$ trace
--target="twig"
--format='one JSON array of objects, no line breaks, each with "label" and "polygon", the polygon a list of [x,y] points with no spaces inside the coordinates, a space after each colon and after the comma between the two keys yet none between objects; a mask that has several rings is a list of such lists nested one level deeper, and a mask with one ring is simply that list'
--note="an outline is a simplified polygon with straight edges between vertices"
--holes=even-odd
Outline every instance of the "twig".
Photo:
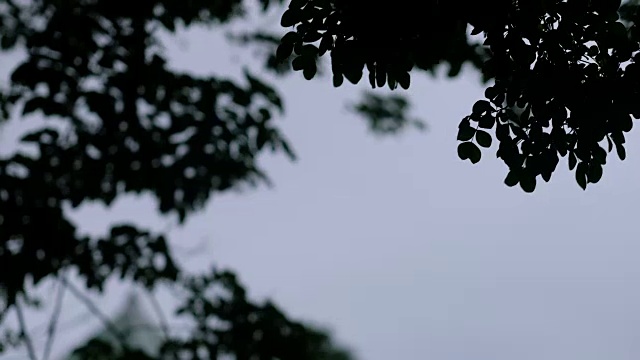
[{"label": "twig", "polygon": [[[82,323],[85,323],[87,319],[92,316],[91,312],[87,310],[80,314],[76,315],[72,318],[67,320],[62,320],[58,321],[57,331],[61,331],[65,330]],[[45,321],[45,323],[40,324],[32,329],[32,333],[44,333],[46,334],[49,323]]]},{"label": "twig", "polygon": [[47,331],[47,338],[44,350],[42,359],[47,360],[49,359],[53,343],[55,337],[56,329],[61,312],[64,295],[65,288],[66,288],[62,282],[60,282],[58,288],[56,300],[52,314],[49,323]]},{"label": "twig", "polygon": [[79,300],[87,307],[89,311],[101,321],[109,332],[121,343],[121,346],[126,347],[126,337],[119,331],[117,327],[107,316],[103,314],[100,310],[93,302],[93,301],[84,294],[67,280],[66,278],[62,277],[60,280],[63,285]]},{"label": "twig", "polygon": [[151,302],[160,324],[160,327],[165,336],[165,340],[168,340],[170,336],[169,330],[168,321],[157,299],[153,293],[149,290],[147,291],[148,297]]},{"label": "twig", "polygon": [[15,307],[18,320],[20,328],[20,336],[25,342],[25,343],[30,360],[37,360],[37,358],[33,344],[30,336],[28,332],[26,323],[20,302],[18,299],[15,303]]}]

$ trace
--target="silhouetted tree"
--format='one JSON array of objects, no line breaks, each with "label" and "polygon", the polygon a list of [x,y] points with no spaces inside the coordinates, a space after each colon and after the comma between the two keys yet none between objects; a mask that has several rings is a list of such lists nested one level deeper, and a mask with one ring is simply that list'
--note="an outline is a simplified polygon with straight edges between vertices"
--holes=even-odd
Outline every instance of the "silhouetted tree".
[{"label": "silhouetted tree", "polygon": [[[480,147],[489,148],[494,138],[499,142],[497,154],[510,168],[504,183],[510,186],[520,185],[524,191],[533,192],[538,178],[549,181],[561,158],[567,156],[570,170],[574,170],[577,182],[583,189],[601,179],[608,152],[615,150],[621,159],[625,158],[625,134],[632,129],[632,119],[640,117],[640,42],[638,2],[614,0],[568,0],[418,1],[402,0],[391,2],[312,0],[292,0],[280,24],[292,30],[281,38],[278,54],[282,60],[294,54],[293,69],[302,71],[305,78],[312,79],[316,71],[316,59],[330,52],[334,86],[340,86],[344,79],[357,84],[366,73],[371,87],[409,88],[410,73],[421,70],[432,71],[439,65],[449,64],[449,75],[456,75],[465,62],[481,70],[485,81],[490,82],[483,99],[474,103],[471,115],[464,117],[459,126],[458,156],[475,164],[481,159]],[[472,34],[483,39],[473,43],[467,33],[468,27]]]},{"label": "silhouetted tree", "polygon": [[[25,284],[40,284],[43,279],[57,279],[96,313],[100,313],[64,275],[73,269],[86,283],[88,289],[101,291],[107,278],[118,275],[151,289],[162,283],[181,288],[188,294],[178,316],[191,318],[196,328],[184,338],[166,337],[161,358],[213,359],[234,354],[237,359],[349,359],[349,355],[332,344],[327,334],[290,319],[272,304],[255,304],[249,301],[232,273],[219,271],[199,276],[184,274],[174,259],[163,234],[155,234],[132,223],[116,224],[102,237],[81,236],[63,209],[67,206],[76,207],[91,201],[109,205],[123,194],[147,192],[156,196],[161,214],[176,214],[181,222],[205,204],[213,193],[268,180],[256,163],[256,156],[267,149],[295,156],[273,121],[283,110],[283,102],[275,88],[247,70],[243,82],[178,72],[169,68],[159,37],[160,33],[199,24],[220,25],[245,16],[248,3],[240,0],[160,0],[140,1],[106,0],[1,0],[0,5],[0,46],[1,50],[26,49],[26,57],[10,72],[10,82],[0,89],[1,119],[38,113],[49,121],[20,140],[37,151],[19,150],[0,160],[0,299],[0,324],[11,311],[18,315],[20,331],[6,333],[2,345],[25,345],[32,360],[40,358],[29,340],[22,308],[37,303]],[[142,354],[125,349],[108,349],[104,343],[92,342],[78,352],[82,358],[141,358]],[[266,70],[285,71],[274,59],[278,37],[263,33],[246,36],[248,42],[271,45],[271,56],[266,59]],[[264,11],[282,1],[259,0]],[[52,321],[48,337],[52,340],[56,321]],[[210,293],[221,286],[228,294]],[[43,357],[48,357],[49,341]]]},{"label": "silhouetted tree", "polygon": [[[120,0],[1,0],[0,5],[0,48],[5,51],[23,47],[28,55],[11,72],[10,82],[0,89],[1,118],[39,113],[48,119],[59,119],[25,135],[22,141],[38,151],[17,152],[0,160],[0,293],[4,306],[0,319],[13,310],[22,321],[22,306],[36,303],[24,287],[51,277],[70,287],[62,272],[72,268],[84,279],[89,289],[101,290],[107,278],[116,274],[152,289],[161,282],[191,289],[184,310],[200,326],[186,339],[167,339],[164,354],[192,358],[234,354],[239,358],[322,358],[328,337],[288,319],[272,306],[249,304],[230,273],[218,272],[200,276],[185,275],[173,258],[165,237],[129,223],[114,224],[108,233],[98,238],[80,235],[62,208],[97,201],[109,205],[122,194],[146,192],[156,196],[161,214],[176,214],[181,221],[204,205],[213,193],[269,180],[255,158],[267,148],[294,158],[294,152],[273,121],[284,110],[283,101],[274,86],[247,70],[242,83],[223,78],[182,73],[169,68],[158,34],[199,24],[222,25],[245,16],[247,3],[240,0],[154,0],[133,2]],[[615,149],[620,159],[625,159],[625,136],[640,113],[640,33],[637,26],[639,5],[635,1],[593,0],[396,1],[388,3],[360,0],[291,0],[281,19],[284,34],[247,32],[233,38],[242,45],[266,47],[265,70],[281,75],[293,68],[309,80],[317,77],[320,57],[330,53],[333,85],[367,80],[372,87],[410,88],[411,74],[419,70],[433,73],[444,64],[455,77],[466,63],[479,70],[488,84],[484,99],[477,101],[459,126],[459,157],[478,163],[482,150],[498,140],[497,155],[510,167],[505,182],[532,193],[539,177],[548,182],[561,157],[566,157],[580,187],[600,181],[607,154]],[[389,134],[419,122],[405,116],[409,104],[401,97],[369,93],[354,109],[367,117],[373,130]],[[222,298],[201,295],[213,283],[224,283],[239,300],[230,304]],[[226,319],[231,327],[213,328],[202,322],[209,318]],[[282,0],[258,0],[263,11],[281,4]],[[8,345],[28,339],[23,333],[5,338]],[[275,336],[267,342],[254,339]]]}]

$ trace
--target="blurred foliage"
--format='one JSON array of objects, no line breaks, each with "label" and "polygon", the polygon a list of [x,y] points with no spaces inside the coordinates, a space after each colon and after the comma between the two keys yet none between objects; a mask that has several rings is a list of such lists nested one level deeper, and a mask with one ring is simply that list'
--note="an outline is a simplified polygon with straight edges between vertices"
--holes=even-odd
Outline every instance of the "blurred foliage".
[{"label": "blurred foliage", "polygon": [[398,95],[389,95],[385,96],[366,91],[361,101],[351,106],[350,109],[355,112],[364,115],[366,119],[369,119],[370,125],[370,129],[373,133],[381,135],[396,134],[409,128],[424,130],[427,126],[422,120],[418,119],[408,118],[407,115],[409,104],[406,98]]},{"label": "blurred foliage", "polygon": [[257,304],[247,300],[245,289],[238,283],[234,274],[224,271],[213,271],[208,274],[188,277],[181,281],[182,289],[187,291],[184,301],[178,311],[178,317],[190,319],[194,326],[187,336],[164,339],[157,354],[149,354],[139,349],[98,338],[92,339],[72,352],[73,358],[86,360],[165,359],[224,359],[230,356],[234,359],[270,359],[291,360],[304,359],[327,360],[348,360],[352,358],[347,351],[333,344],[326,333],[290,319],[271,303]]},{"label": "blurred foliage", "polygon": [[[20,314],[20,305],[36,305],[25,287],[74,269],[90,289],[101,290],[109,277],[117,275],[152,289],[161,283],[187,288],[189,295],[179,316],[190,316],[197,325],[188,339],[167,339],[164,354],[169,358],[209,358],[232,355],[239,359],[345,359],[349,356],[332,346],[326,334],[290,320],[272,305],[251,304],[231,273],[220,273],[191,277],[184,275],[172,255],[166,238],[130,223],[115,224],[101,237],[81,236],[63,209],[97,201],[109,205],[126,193],[147,193],[156,197],[159,213],[176,215],[181,222],[205,205],[214,193],[269,181],[255,159],[267,149],[295,158],[293,150],[273,120],[284,111],[283,99],[272,84],[246,69],[242,81],[179,72],[169,68],[159,34],[200,24],[222,26],[247,14],[247,3],[240,0],[150,0],[134,4],[120,0],[0,0],[0,50],[25,49],[27,55],[11,73],[9,83],[0,87],[0,120],[33,114],[64,121],[65,127],[51,122],[25,135],[20,142],[31,145],[37,152],[19,151],[0,159],[0,304],[0,322],[10,310]],[[478,100],[459,126],[459,158],[478,163],[483,149],[497,145],[497,155],[510,168],[504,183],[533,192],[540,177],[547,182],[564,156],[582,188],[601,179],[608,154],[615,150],[620,159],[626,158],[625,136],[640,113],[640,37],[637,1],[591,0],[396,1],[392,5],[362,0],[291,0],[281,18],[286,35],[257,31],[232,35],[231,40],[243,46],[258,46],[264,51],[264,69],[280,76],[294,69],[310,80],[319,75],[320,59],[329,53],[333,84],[368,82],[372,88],[409,89],[414,71],[436,72],[440,66],[448,66],[448,76],[457,76],[466,64],[479,70],[488,84],[484,99]],[[409,126],[421,128],[424,124],[407,116],[408,102],[400,96],[369,93],[351,109],[365,116],[375,134],[394,134]],[[116,356],[141,357],[94,341],[89,348]],[[5,332],[4,346],[25,344],[27,337],[23,328],[19,333]],[[217,283],[230,291],[230,299],[210,294],[207,289]],[[282,4],[283,0],[258,0],[262,12]]]},{"label": "blurred foliage", "polygon": [[[58,279],[62,284],[69,269],[81,276],[89,290],[102,291],[106,280],[117,275],[153,290],[160,282],[175,287],[186,286],[193,296],[180,313],[199,324],[189,339],[167,339],[166,358],[214,359],[225,354],[235,354],[237,359],[346,359],[350,356],[330,345],[328,336],[289,319],[273,305],[255,305],[250,303],[230,272],[192,278],[185,276],[173,257],[166,238],[131,223],[114,224],[105,236],[95,237],[81,235],[63,209],[98,201],[108,206],[126,193],[145,193],[155,196],[160,213],[177,215],[181,223],[191,214],[202,208],[213,193],[268,181],[266,174],[256,163],[257,156],[267,150],[283,153],[293,160],[294,152],[273,121],[285,110],[278,90],[248,69],[241,81],[183,73],[170,69],[160,39],[160,33],[201,24],[221,26],[246,15],[248,3],[240,0],[151,0],[134,3],[121,0],[0,0],[0,50],[26,49],[26,56],[10,73],[10,81],[0,88],[1,120],[34,114],[48,119],[45,125],[25,135],[20,141],[38,151],[18,150],[0,160],[0,324],[10,310],[21,314],[21,306],[31,306],[29,288],[47,279]],[[272,48],[265,64],[267,70],[283,69],[274,58],[279,37],[263,33],[248,39],[247,46],[259,41]],[[103,358],[140,358],[141,354],[117,353],[94,340],[82,355],[93,359],[92,351]],[[30,345],[24,327],[18,332],[7,331],[1,346]],[[233,292],[230,300],[205,295],[207,288],[217,282]],[[281,5],[282,0],[258,0],[262,11]],[[230,324],[225,330],[210,324],[213,319]]]},{"label": "blurred foliage", "polygon": [[[154,237],[130,224],[117,225],[104,239],[79,238],[75,228],[64,216],[62,205],[77,207],[88,201],[99,201],[109,205],[121,194],[147,192],[156,196],[161,213],[176,213],[182,222],[188,214],[202,207],[212,192],[225,190],[243,183],[255,183],[267,179],[254,161],[263,149],[279,150],[293,156],[288,144],[273,124],[273,115],[283,111],[282,101],[276,90],[249,72],[245,72],[245,84],[237,84],[229,80],[178,73],[168,68],[158,37],[159,29],[174,30],[177,21],[185,24],[223,22],[242,13],[241,1],[195,2],[148,1],[133,8],[120,1],[33,1],[28,5],[12,1],[3,2],[11,10],[3,13],[2,43],[6,50],[20,43],[26,47],[29,56],[12,72],[3,107],[9,112],[35,113],[69,122],[67,127],[44,127],[24,136],[21,142],[33,144],[39,149],[37,156],[20,152],[0,161],[0,194],[3,204],[1,212],[0,282],[8,286],[8,302],[12,303],[27,275],[35,282],[66,267],[76,267],[85,278],[89,287],[100,287],[107,275],[115,271],[143,281],[148,286],[162,279],[175,280],[177,273],[163,237]],[[149,258],[163,256],[163,268],[153,268]]]},{"label": "blurred foliage", "polygon": [[[304,78],[312,79],[316,73],[315,60],[330,52],[334,86],[340,86],[345,78],[355,85],[365,76],[372,87],[409,88],[411,71],[420,70],[433,71],[438,65],[449,64],[449,74],[455,76],[465,62],[481,70],[485,80],[490,82],[483,99],[473,105],[472,113],[460,122],[458,155],[476,164],[481,158],[481,148],[488,148],[497,139],[497,155],[510,169],[504,182],[509,186],[519,185],[525,192],[534,192],[538,178],[549,181],[561,158],[565,156],[580,188],[600,181],[608,154],[614,150],[620,159],[626,159],[625,134],[632,129],[632,119],[640,117],[640,34],[637,23],[639,18],[638,1],[602,0],[564,0],[422,1],[399,0],[392,4],[368,2],[364,0],[339,1],[327,0],[292,0],[281,19],[281,25],[291,30],[281,38],[277,56],[281,59],[293,56],[292,69],[302,71]],[[485,39],[481,44],[471,43],[466,30]]]}]

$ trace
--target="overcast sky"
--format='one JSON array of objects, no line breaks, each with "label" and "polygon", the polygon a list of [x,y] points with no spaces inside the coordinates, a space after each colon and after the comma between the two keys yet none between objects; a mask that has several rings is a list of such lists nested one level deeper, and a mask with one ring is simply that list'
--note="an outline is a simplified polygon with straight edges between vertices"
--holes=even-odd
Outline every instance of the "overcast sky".
[{"label": "overcast sky", "polygon": [[[277,83],[286,100],[287,114],[279,123],[300,156],[295,164],[280,156],[264,156],[262,162],[276,186],[217,196],[202,213],[193,216],[183,228],[169,231],[183,262],[189,269],[205,269],[212,261],[235,269],[255,300],[271,297],[291,315],[325,324],[363,360],[415,359],[456,360],[636,360],[640,355],[640,273],[637,206],[640,195],[637,184],[640,171],[639,141],[637,131],[628,136],[628,159],[621,162],[612,154],[601,182],[582,192],[563,161],[549,184],[540,183],[533,196],[502,184],[507,169],[495,156],[495,149],[483,152],[483,160],[475,166],[456,158],[456,126],[483,92],[477,73],[468,71],[459,80],[433,80],[421,75],[414,77],[410,91],[416,114],[428,121],[429,131],[408,133],[400,137],[379,139],[367,132],[363,121],[345,111],[345,103],[356,100],[359,92],[367,87],[346,85],[334,90],[329,77],[307,83],[299,73]],[[231,49],[209,32],[200,29],[180,36],[170,47],[174,67],[204,73],[239,75],[238,61],[250,64],[249,53]],[[145,198],[127,198],[109,212],[97,206],[87,206],[73,215],[83,230],[102,234],[111,221],[133,219],[159,230],[167,227],[168,221],[150,212],[154,202]],[[86,330],[66,331],[56,347],[58,353],[83,337]],[[117,285],[102,303],[107,310],[119,306],[123,292]],[[70,320],[79,313],[77,302],[68,301],[66,316]],[[4,151],[10,143],[4,141],[23,125],[15,125],[2,132]],[[181,251],[204,243],[207,247],[194,255]]]}]

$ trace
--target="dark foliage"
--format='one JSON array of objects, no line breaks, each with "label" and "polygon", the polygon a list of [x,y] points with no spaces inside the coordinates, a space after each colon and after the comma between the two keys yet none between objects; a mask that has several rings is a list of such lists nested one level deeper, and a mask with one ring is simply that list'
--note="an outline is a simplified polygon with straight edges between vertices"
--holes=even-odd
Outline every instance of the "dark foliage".
[{"label": "dark foliage", "polygon": [[159,350],[159,354],[148,354],[142,351],[98,338],[93,339],[73,352],[76,357],[87,360],[164,359],[217,359],[231,356],[235,359],[273,359],[292,360],[305,359],[328,360],[350,360],[350,356],[346,351],[335,346],[327,334],[290,319],[271,303],[258,304],[250,302],[247,298],[245,290],[237,281],[233,273],[213,271],[209,274],[189,277],[180,282],[187,295],[178,313],[179,317],[189,319],[195,325],[192,331],[182,338],[165,339]]},{"label": "dark foliage", "polygon": [[[620,0],[554,0],[434,1],[414,2],[401,0],[391,4],[361,1],[293,0],[282,17],[281,26],[294,28],[282,38],[278,53],[282,59],[294,52],[293,69],[302,71],[305,78],[312,79],[315,73],[315,59],[330,52],[334,86],[341,86],[344,78],[356,84],[366,75],[372,87],[388,85],[392,90],[398,86],[409,88],[411,70],[432,70],[440,64],[450,64],[450,75],[457,74],[462,64],[468,62],[482,71],[485,79],[492,82],[485,92],[486,99],[475,102],[471,114],[462,120],[458,137],[460,158],[476,163],[481,159],[480,147],[489,148],[495,138],[498,144],[497,156],[510,168],[505,181],[508,186],[520,185],[524,191],[533,192],[538,178],[549,181],[562,156],[568,158],[569,168],[575,172],[577,182],[582,188],[601,179],[608,152],[615,150],[620,159],[625,159],[625,133],[631,130],[633,118],[640,117],[640,33],[637,26],[638,4],[634,0],[621,4]],[[482,44],[470,44],[466,32],[468,27],[485,38]]]},{"label": "dark foliage", "polygon": [[360,102],[352,105],[351,110],[358,114],[362,115],[370,122],[370,129],[373,133],[381,135],[396,134],[409,128],[414,128],[420,130],[425,129],[426,124],[419,119],[408,118],[407,115],[409,104],[407,100],[402,96],[394,95],[383,96],[370,92],[366,92]]},{"label": "dark foliage", "polygon": [[[244,16],[246,3],[240,0],[198,1],[157,0],[140,2],[134,6],[122,0],[0,0],[0,50],[27,49],[27,57],[11,73],[10,83],[0,89],[1,120],[17,115],[39,114],[57,120],[24,136],[22,144],[31,144],[37,152],[18,152],[0,160],[0,299],[4,305],[0,319],[10,310],[21,312],[19,305],[34,303],[24,285],[56,277],[63,279],[62,270],[78,271],[90,289],[101,290],[107,278],[116,274],[152,289],[160,282],[186,287],[190,295],[181,316],[191,316],[198,326],[188,339],[168,339],[164,354],[171,358],[213,358],[234,353],[237,358],[281,358],[343,359],[349,356],[331,347],[326,335],[290,320],[272,305],[251,304],[231,274],[223,273],[187,278],[173,259],[165,236],[138,228],[135,223],[115,224],[102,238],[81,237],[62,209],[96,201],[109,205],[122,194],[145,192],[156,197],[161,214],[175,214],[181,221],[202,207],[214,193],[267,181],[266,173],[256,165],[256,157],[267,149],[295,156],[273,119],[283,111],[283,101],[275,88],[247,70],[241,82],[177,72],[168,67],[158,33],[199,24],[223,24]],[[459,157],[477,164],[482,158],[482,149],[497,146],[497,155],[510,168],[505,183],[532,192],[540,178],[548,182],[562,157],[566,157],[580,187],[600,181],[608,154],[615,150],[620,159],[626,158],[625,136],[640,113],[640,33],[637,26],[639,5],[635,1],[593,0],[396,1],[391,5],[363,0],[291,0],[280,24],[288,30],[284,36],[259,31],[241,34],[233,39],[243,46],[260,46],[265,50],[265,69],[281,75],[293,68],[309,80],[319,75],[320,58],[329,53],[334,86],[366,80],[372,87],[409,88],[412,74],[419,70],[434,73],[440,65],[448,65],[448,76],[457,76],[465,64],[479,69],[488,85],[484,99],[477,101],[459,126]],[[375,133],[395,133],[409,125],[422,126],[405,115],[408,104],[402,97],[369,94],[351,109],[367,116]],[[212,284],[221,284],[232,294],[231,299],[207,293]],[[25,341],[24,333],[6,337],[5,346]],[[137,358],[123,349],[105,349],[101,352]],[[259,0],[263,11],[283,1]],[[225,327],[211,325],[210,318],[227,323]]]},{"label": "dark foliage", "polygon": [[[19,153],[0,162],[0,193],[3,201],[0,238],[4,240],[0,249],[0,282],[8,285],[8,302],[12,303],[27,275],[31,275],[35,282],[66,267],[75,266],[86,279],[89,287],[99,287],[107,275],[115,271],[140,279],[149,286],[162,279],[175,280],[176,270],[162,237],[154,237],[128,224],[116,227],[103,239],[78,238],[74,226],[65,219],[61,206],[67,204],[76,207],[88,201],[99,201],[109,205],[117,196],[129,192],[149,192],[157,197],[161,213],[176,213],[182,222],[186,215],[202,206],[213,191],[222,191],[246,182],[253,183],[267,179],[255,163],[256,155],[264,149],[284,150],[293,157],[286,142],[272,123],[273,114],[282,111],[282,101],[274,88],[246,72],[246,84],[240,85],[224,79],[197,77],[168,70],[157,36],[160,29],[174,30],[176,23],[223,22],[242,11],[241,2],[192,2],[154,1],[132,8],[119,1],[33,1],[30,7],[10,1],[4,3],[10,10],[3,20],[2,44],[8,49],[20,41],[28,50],[28,58],[13,71],[3,106],[9,113],[21,108],[23,115],[39,112],[45,116],[66,120],[69,126],[43,128],[25,136],[21,141],[35,144],[39,150],[37,157]],[[164,257],[162,269],[149,269],[151,257]]]},{"label": "dark foliage", "polygon": [[[117,0],[0,0],[0,46],[1,50],[26,49],[27,57],[11,72],[10,83],[0,89],[2,120],[21,115],[38,114],[48,120],[46,125],[24,136],[21,141],[32,146],[37,152],[18,152],[0,160],[0,304],[0,323],[7,311],[21,312],[20,305],[30,305],[26,284],[38,285],[44,279],[57,279],[68,286],[64,274],[73,269],[86,281],[87,288],[102,291],[106,279],[117,274],[151,289],[160,283],[186,287],[192,296],[180,315],[192,318],[199,326],[189,339],[167,339],[166,358],[197,359],[205,349],[207,360],[234,353],[238,359],[348,359],[348,354],[331,346],[328,336],[289,319],[274,306],[251,304],[231,273],[215,273],[210,276],[186,277],[174,260],[165,237],[139,228],[134,222],[113,225],[108,233],[99,238],[81,236],[63,209],[97,201],[108,205],[125,193],[148,193],[156,197],[160,213],[177,215],[180,221],[203,206],[213,193],[269,180],[256,163],[256,156],[267,149],[295,156],[273,121],[283,110],[283,102],[275,88],[247,70],[243,82],[176,72],[168,67],[158,35],[163,31],[200,24],[223,24],[244,16],[247,3],[240,0],[207,1],[159,0],[136,2]],[[270,44],[272,50],[265,63],[267,70],[283,69],[275,59],[276,36],[256,33],[248,42]],[[108,357],[140,358],[141,354],[117,353],[94,340],[87,349]],[[3,345],[29,344],[24,327],[17,333],[8,332]],[[230,300],[207,294],[208,287],[220,284],[232,293]],[[264,11],[282,1],[259,0]],[[230,325],[226,328],[216,328],[209,324],[213,318]]]}]

